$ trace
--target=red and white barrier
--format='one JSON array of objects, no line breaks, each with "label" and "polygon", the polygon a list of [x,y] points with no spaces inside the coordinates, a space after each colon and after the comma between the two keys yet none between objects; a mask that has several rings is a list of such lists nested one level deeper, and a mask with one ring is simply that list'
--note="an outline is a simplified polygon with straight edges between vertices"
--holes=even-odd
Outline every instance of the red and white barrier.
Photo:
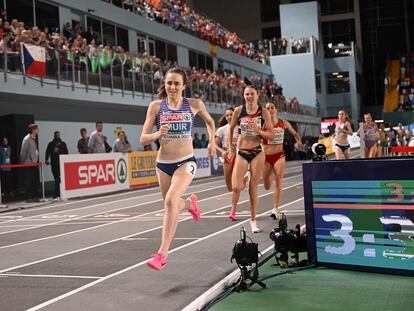
[{"label": "red and white barrier", "polygon": [[390,150],[393,153],[403,153],[414,154],[414,146],[392,146]]}]

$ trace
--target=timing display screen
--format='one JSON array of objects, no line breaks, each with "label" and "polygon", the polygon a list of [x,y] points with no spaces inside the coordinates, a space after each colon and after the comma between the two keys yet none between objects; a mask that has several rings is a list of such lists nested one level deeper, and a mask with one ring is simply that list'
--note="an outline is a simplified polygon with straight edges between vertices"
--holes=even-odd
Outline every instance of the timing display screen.
[{"label": "timing display screen", "polygon": [[312,181],[313,202],[316,236],[317,257],[319,262],[327,262],[414,270],[414,180],[381,180],[357,181]]},{"label": "timing display screen", "polygon": [[[341,266],[348,265],[363,267],[391,269],[410,271],[414,272],[414,160],[405,160],[408,166],[396,164],[393,169],[391,160],[380,160],[385,165],[379,172],[379,176],[373,176],[372,164],[367,161],[359,161],[355,165],[349,161],[339,161],[325,166],[330,172],[318,173],[323,164],[314,164],[319,166],[317,170],[312,169],[306,173],[304,164],[304,180],[308,179],[305,185],[305,202],[307,213],[308,234],[312,235],[310,245],[314,246],[314,253],[318,263],[332,264]],[[314,163],[309,163],[307,168],[311,168]],[[399,172],[399,168],[406,170]]]}]

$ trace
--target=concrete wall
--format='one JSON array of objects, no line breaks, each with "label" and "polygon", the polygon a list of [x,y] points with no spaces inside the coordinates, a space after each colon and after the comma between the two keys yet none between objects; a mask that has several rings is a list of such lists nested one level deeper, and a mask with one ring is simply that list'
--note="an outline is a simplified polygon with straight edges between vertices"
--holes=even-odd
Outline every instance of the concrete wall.
[{"label": "concrete wall", "polygon": [[315,2],[310,2],[294,4],[280,5],[280,13],[281,35],[287,38],[294,37],[292,38],[308,37],[313,36],[319,40],[320,39],[319,16],[319,9],[318,4],[315,0]]},{"label": "concrete wall", "polygon": [[315,73],[314,56],[310,52],[305,54],[297,54],[278,56],[271,56],[270,61],[275,80],[283,85],[283,93],[286,98],[297,97],[301,104],[311,106],[315,106],[316,101],[315,78]]}]

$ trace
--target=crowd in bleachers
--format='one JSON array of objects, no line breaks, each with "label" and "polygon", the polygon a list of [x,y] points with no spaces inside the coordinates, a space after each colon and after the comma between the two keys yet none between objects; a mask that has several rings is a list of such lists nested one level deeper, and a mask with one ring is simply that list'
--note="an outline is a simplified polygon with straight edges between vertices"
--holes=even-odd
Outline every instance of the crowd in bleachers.
[{"label": "crowd in bleachers", "polygon": [[399,86],[398,84],[399,90],[399,99],[397,111],[414,111],[414,52],[411,52],[404,55],[400,58],[400,73]]},{"label": "crowd in bleachers", "polygon": [[[269,50],[264,47],[257,49],[243,40],[234,32],[229,31],[219,23],[197,12],[189,7],[184,1],[178,0],[168,0],[164,1],[156,0],[123,0],[121,6],[125,9],[138,14],[147,18],[172,27],[177,30],[181,30],[218,46],[224,49],[228,49],[237,54],[248,57],[254,60],[267,64],[269,63]],[[102,0],[106,2],[111,2],[108,0]]]},{"label": "crowd in bleachers", "polygon": [[[96,41],[97,37],[92,26],[85,33],[78,24],[74,30],[69,25],[65,25],[61,33],[57,32],[51,33],[47,27],[42,30],[35,26],[31,27],[26,26],[24,22],[13,19],[11,23],[5,22],[1,26],[3,37],[0,41],[0,53],[4,53],[4,41],[8,41],[5,46],[8,56],[8,70],[18,71],[21,63],[20,57],[21,43],[33,44],[44,47],[46,51],[47,64],[52,64],[58,57],[62,67],[70,68],[72,63],[76,69],[83,69],[88,68],[89,72],[96,73],[99,69],[104,74],[109,74],[111,69],[113,74],[124,70],[125,76],[131,74],[151,76],[156,86],[163,82],[163,78],[166,71],[177,64],[168,60],[163,60],[145,53],[133,54],[125,50],[120,46],[110,46]],[[271,101],[275,102],[281,111],[287,111],[293,113],[301,113],[300,105],[296,98],[286,99],[283,95],[283,89],[281,85],[271,80],[264,80],[259,76],[255,75],[244,79],[235,72],[225,69],[214,71],[192,67],[186,69],[189,80],[190,95],[196,97],[213,102],[224,102],[235,105],[241,104],[243,91],[246,84],[253,84],[259,89],[261,102]],[[56,67],[47,71],[56,77]],[[63,80],[66,75],[62,75]]]}]

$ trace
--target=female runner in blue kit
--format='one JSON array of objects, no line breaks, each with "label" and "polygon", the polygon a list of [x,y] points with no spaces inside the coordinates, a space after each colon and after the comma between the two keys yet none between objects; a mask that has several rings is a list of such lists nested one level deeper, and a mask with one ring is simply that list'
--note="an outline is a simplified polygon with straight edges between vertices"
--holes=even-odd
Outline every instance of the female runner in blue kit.
[{"label": "female runner in blue kit", "polygon": [[[214,156],[216,149],[214,137],[215,131],[214,121],[207,111],[203,102],[198,99],[187,99],[182,96],[186,83],[186,73],[178,67],[167,70],[165,82],[158,90],[158,100],[151,103],[148,109],[140,140],[141,145],[147,145],[159,139],[160,145],[157,160],[157,174],[161,192],[164,199],[164,215],[161,246],[158,251],[146,264],[151,268],[157,270],[163,269],[167,263],[167,254],[176,231],[179,213],[186,208],[197,222],[200,218],[200,211],[197,205],[197,196],[192,193],[186,200],[181,198],[194,178],[197,167],[193,153],[192,138],[192,132],[194,117],[198,114],[204,121],[207,127],[210,141],[208,148],[209,155]],[[152,128],[155,124],[158,130],[152,134]]]}]

